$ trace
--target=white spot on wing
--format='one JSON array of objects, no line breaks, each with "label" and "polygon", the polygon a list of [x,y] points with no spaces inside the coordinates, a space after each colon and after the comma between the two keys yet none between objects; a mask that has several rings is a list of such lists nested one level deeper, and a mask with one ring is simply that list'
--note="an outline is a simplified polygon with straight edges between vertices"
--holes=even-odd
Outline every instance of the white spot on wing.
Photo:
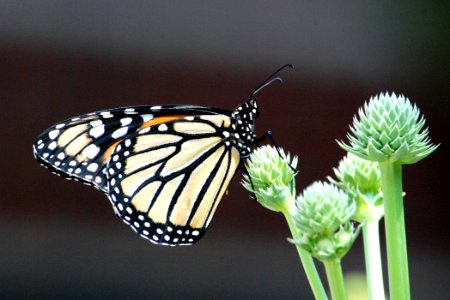
[{"label": "white spot on wing", "polygon": [[56,129],[51,131],[50,131],[48,135],[51,140],[52,138],[52,140],[56,138],[59,135],[60,131],[61,130]]},{"label": "white spot on wing", "polygon": [[151,114],[143,114],[145,115],[141,115],[142,120],[145,122],[149,121],[149,120],[153,119],[154,116]]},{"label": "white spot on wing", "polygon": [[91,172],[95,172],[98,168],[98,164],[96,163],[91,163],[87,168],[87,170]]},{"label": "white spot on wing", "polygon": [[108,111],[104,111],[106,112],[101,112],[102,117],[105,118],[111,118],[114,116]]},{"label": "white spot on wing", "polygon": [[167,131],[168,129],[167,125],[166,124],[162,124],[158,126],[158,130],[161,131]]},{"label": "white spot on wing", "polygon": [[90,125],[93,127],[95,127],[103,124],[102,120],[94,120],[90,122]]},{"label": "white spot on wing", "polygon": [[127,127],[122,127],[113,132],[112,137],[115,139],[119,138],[123,136],[127,133],[128,129]]},{"label": "white spot on wing", "polygon": [[82,154],[90,159],[92,159],[99,153],[100,149],[99,147],[93,144],[91,144],[82,151]]},{"label": "white spot on wing", "polygon": [[120,121],[123,127],[124,126],[128,125],[132,122],[132,118],[130,117],[126,117],[128,118],[122,118]]},{"label": "white spot on wing", "polygon": [[104,125],[100,125],[93,128],[89,131],[89,135],[95,138],[97,138],[104,134],[105,130],[105,126]]},{"label": "white spot on wing", "polygon": [[54,140],[53,142],[48,145],[48,149],[53,150],[56,148],[57,144]]}]

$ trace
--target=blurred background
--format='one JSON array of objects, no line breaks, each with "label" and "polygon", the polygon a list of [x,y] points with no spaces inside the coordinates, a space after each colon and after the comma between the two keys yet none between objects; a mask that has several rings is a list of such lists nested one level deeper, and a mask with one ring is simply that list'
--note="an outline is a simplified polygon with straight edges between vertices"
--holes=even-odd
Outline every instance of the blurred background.
[{"label": "blurred background", "polygon": [[[105,298],[190,299],[313,299],[294,247],[285,240],[290,235],[282,216],[265,210],[252,200],[240,184],[241,174],[237,174],[219,208],[207,234],[196,246],[172,248],[156,246],[137,236],[115,216],[107,198],[93,188],[52,175],[34,161],[31,146],[36,136],[50,125],[66,118],[101,109],[140,104],[197,104],[232,109],[244,101],[252,90],[277,68],[291,62],[297,68],[282,73],[285,84],[268,87],[258,96],[261,112],[257,125],[259,135],[271,129],[278,144],[299,157],[298,192],[316,180],[324,180],[345,153],[336,144],[335,139],[344,139],[353,116],[364,102],[379,92],[392,91],[404,94],[417,104],[426,118],[432,142],[442,144],[437,151],[420,163],[404,167],[404,184],[412,295],[414,299],[443,299],[448,293],[450,265],[449,261],[448,132],[450,105],[450,6],[448,1],[361,1],[331,2],[315,1],[114,1],[98,0],[63,1],[0,1],[0,124],[1,128],[0,225],[0,298],[5,299],[101,299]],[[361,244],[359,240],[343,262],[345,272],[364,272],[364,264]]]}]

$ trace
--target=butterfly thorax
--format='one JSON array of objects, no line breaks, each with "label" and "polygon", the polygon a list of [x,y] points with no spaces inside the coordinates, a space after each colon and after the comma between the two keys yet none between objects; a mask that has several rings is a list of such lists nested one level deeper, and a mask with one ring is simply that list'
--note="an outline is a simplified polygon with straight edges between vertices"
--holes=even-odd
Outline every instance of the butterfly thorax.
[{"label": "butterfly thorax", "polygon": [[247,157],[250,153],[250,148],[254,143],[256,138],[255,129],[255,120],[259,115],[259,111],[257,103],[255,98],[250,98],[236,109],[231,116],[231,121],[232,135],[230,139],[234,146],[239,150],[241,157]]}]

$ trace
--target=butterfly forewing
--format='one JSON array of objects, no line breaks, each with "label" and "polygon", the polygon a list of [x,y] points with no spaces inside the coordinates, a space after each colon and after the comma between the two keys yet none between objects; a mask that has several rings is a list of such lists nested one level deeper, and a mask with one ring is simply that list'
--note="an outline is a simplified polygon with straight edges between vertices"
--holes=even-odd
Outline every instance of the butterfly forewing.
[{"label": "butterfly forewing", "polygon": [[116,145],[126,137],[133,134],[142,127],[149,127],[158,123],[163,123],[178,116],[190,115],[198,113],[223,114],[228,111],[195,106],[181,106],[167,105],[165,106],[143,106],[127,107],[101,111],[96,112],[72,118],[59,123],[44,131],[37,139],[33,146],[34,155],[41,163],[52,171],[68,179],[76,179],[92,185],[105,192],[108,191],[104,169]]},{"label": "butterfly forewing", "polygon": [[117,143],[124,138],[127,134],[135,132],[141,125],[153,117],[153,115],[150,110],[145,113],[138,114],[135,108],[123,108],[96,112],[66,120],[49,128],[40,135],[33,146],[35,157],[45,166],[49,168],[56,173],[70,179],[80,180],[89,184],[93,185],[104,192],[108,191],[104,169],[111,153]]},{"label": "butterfly forewing", "polygon": [[140,129],[136,134],[121,141],[115,148],[106,169],[106,173],[110,188],[109,197],[118,215],[139,234],[155,243],[173,245],[194,243],[203,235],[228,184],[235,172],[240,160],[239,152],[227,142],[224,136],[230,126],[230,117],[223,115],[202,115],[179,118]]}]

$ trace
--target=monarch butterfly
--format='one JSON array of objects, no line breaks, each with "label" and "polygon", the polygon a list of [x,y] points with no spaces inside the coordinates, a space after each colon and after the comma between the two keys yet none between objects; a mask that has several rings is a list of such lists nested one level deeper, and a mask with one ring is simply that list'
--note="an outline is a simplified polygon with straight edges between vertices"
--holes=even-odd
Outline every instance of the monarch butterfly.
[{"label": "monarch butterfly", "polygon": [[222,197],[241,160],[250,154],[250,148],[258,142],[254,129],[255,119],[260,115],[255,95],[272,82],[282,80],[275,75],[281,70],[292,65],[285,65],[275,72],[251,93],[250,97],[233,112],[223,109],[190,105],[132,106],[100,111],[71,118],[54,125],[43,132],[37,139],[33,146],[34,155],[40,163],[58,175],[92,185],[107,195],[117,215],[141,236],[156,244],[167,245],[187,245],[195,243],[203,236]]}]

